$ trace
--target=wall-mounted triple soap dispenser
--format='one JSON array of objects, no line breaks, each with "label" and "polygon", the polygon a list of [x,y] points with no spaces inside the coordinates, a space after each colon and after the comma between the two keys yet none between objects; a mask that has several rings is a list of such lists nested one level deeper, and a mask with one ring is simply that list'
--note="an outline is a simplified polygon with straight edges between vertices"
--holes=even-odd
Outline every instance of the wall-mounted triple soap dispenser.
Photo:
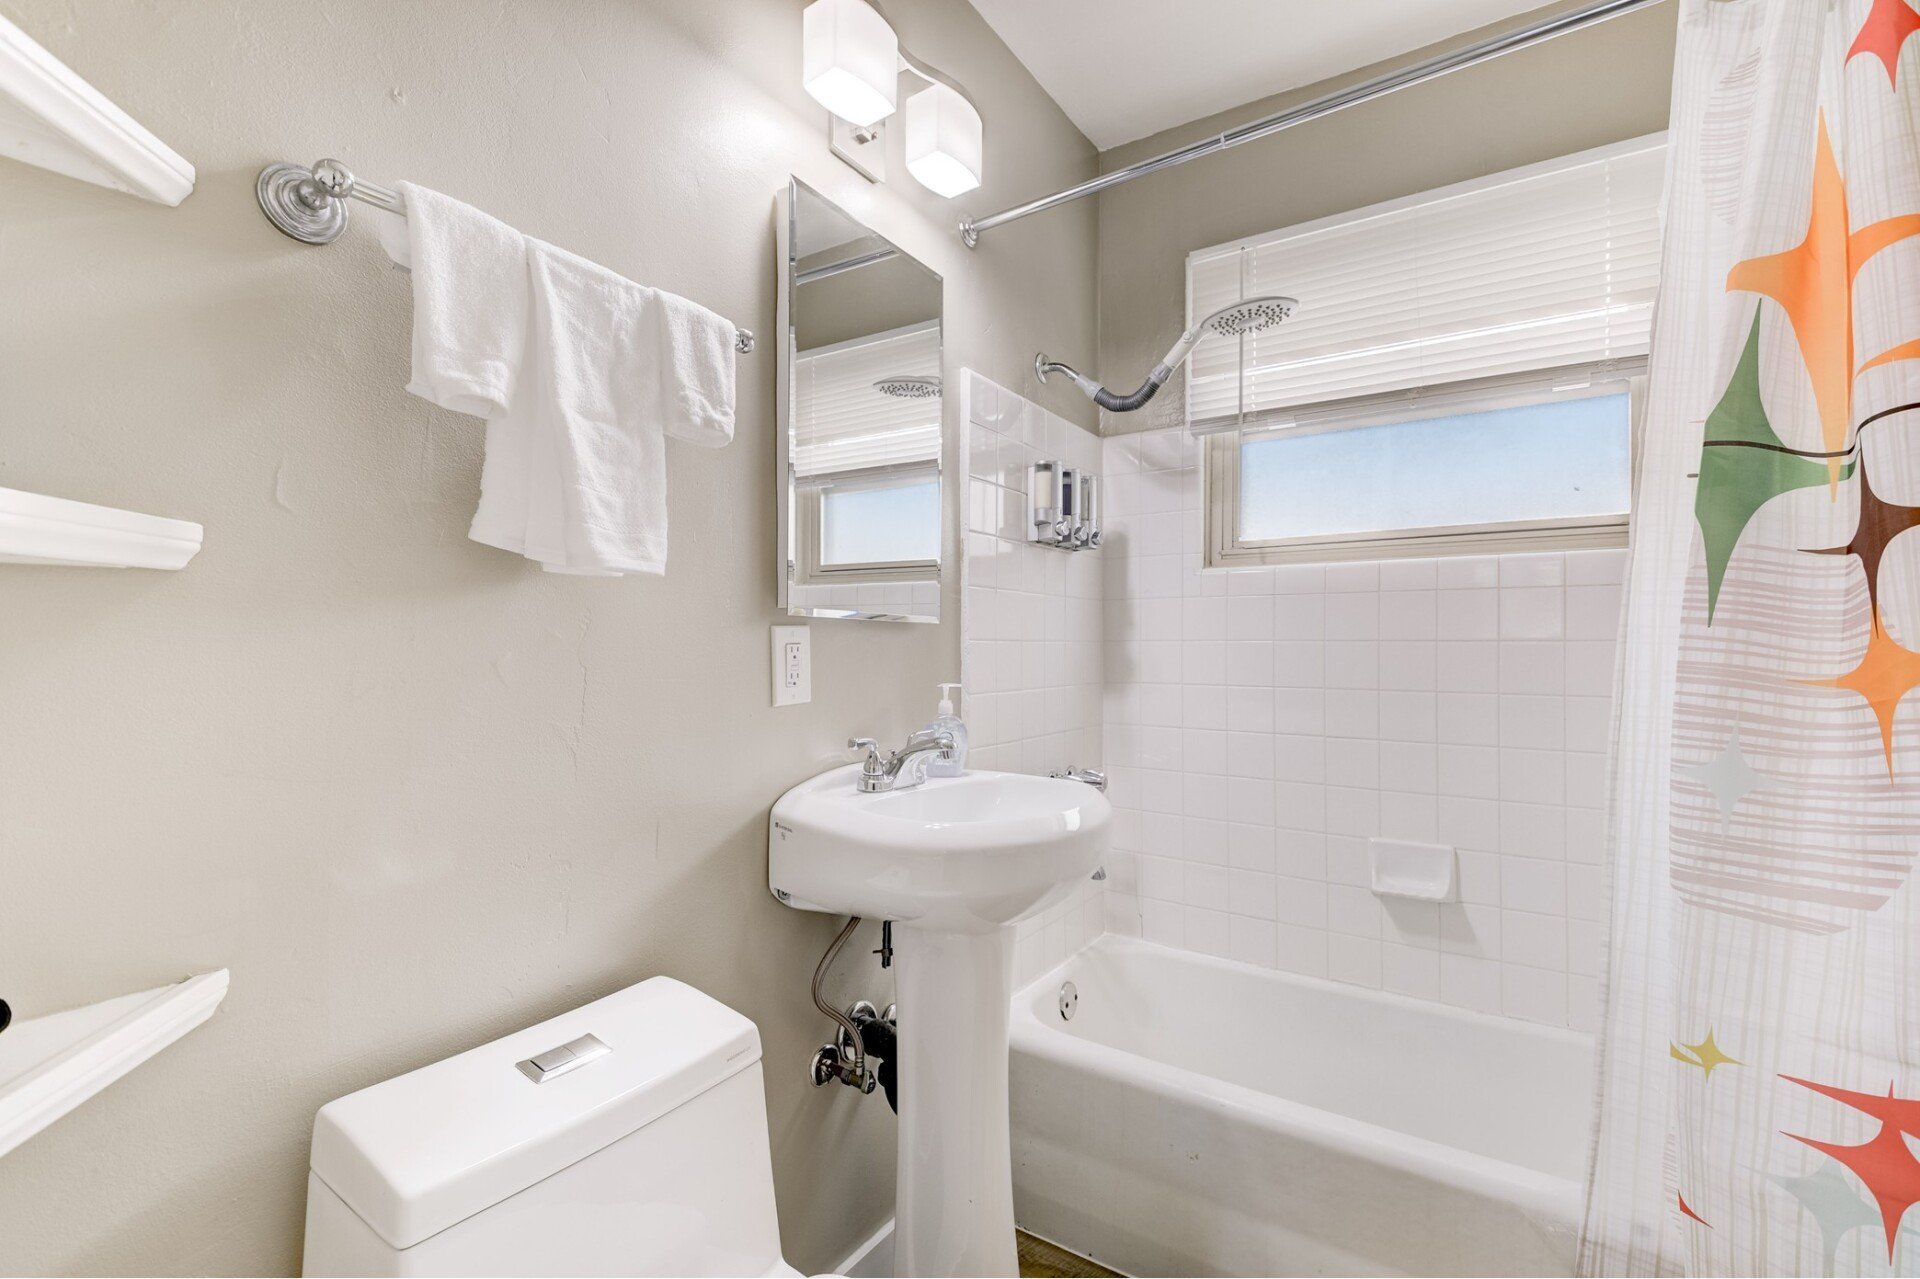
[{"label": "wall-mounted triple soap dispenser", "polygon": [[1072,551],[1097,548],[1101,544],[1099,479],[1056,461],[1042,461],[1031,465],[1029,473],[1029,491],[1032,508],[1027,538],[1032,542]]}]

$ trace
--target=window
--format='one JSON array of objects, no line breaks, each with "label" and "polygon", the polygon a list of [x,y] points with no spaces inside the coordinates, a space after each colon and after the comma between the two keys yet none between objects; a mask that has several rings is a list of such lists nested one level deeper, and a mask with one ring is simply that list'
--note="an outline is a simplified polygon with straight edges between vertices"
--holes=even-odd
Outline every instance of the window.
[{"label": "window", "polygon": [[[939,455],[941,440],[940,350],[938,322],[894,330],[800,353],[795,359],[795,415],[793,453],[798,581],[817,584],[857,575],[862,582],[937,580],[939,571]],[[888,393],[882,383],[910,394]]]},{"label": "window", "polygon": [[1188,373],[1188,428],[1207,439],[1208,562],[1216,566],[1624,544],[1630,484],[1629,442],[1638,382],[1644,370],[1657,277],[1665,137],[1657,135],[1194,253],[1188,263],[1189,313],[1195,319],[1239,298],[1280,292],[1301,300],[1293,319],[1265,332],[1200,344]]},{"label": "window", "polygon": [[820,516],[817,568],[827,571],[906,563],[933,563],[939,559],[939,489],[937,477],[929,475],[890,480],[852,481],[819,488]]}]

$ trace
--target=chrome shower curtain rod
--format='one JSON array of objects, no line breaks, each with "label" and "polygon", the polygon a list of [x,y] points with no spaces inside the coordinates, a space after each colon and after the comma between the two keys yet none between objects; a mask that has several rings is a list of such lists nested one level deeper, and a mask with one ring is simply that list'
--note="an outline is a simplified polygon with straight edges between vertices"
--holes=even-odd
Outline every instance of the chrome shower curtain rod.
[{"label": "chrome shower curtain rod", "polygon": [[1551,39],[1642,9],[1666,0],[1597,0],[1392,72],[1362,82],[1065,189],[985,217],[963,219],[958,229],[967,248],[975,247],[981,233],[1134,180],[1141,177],[1268,136],[1333,113]]}]

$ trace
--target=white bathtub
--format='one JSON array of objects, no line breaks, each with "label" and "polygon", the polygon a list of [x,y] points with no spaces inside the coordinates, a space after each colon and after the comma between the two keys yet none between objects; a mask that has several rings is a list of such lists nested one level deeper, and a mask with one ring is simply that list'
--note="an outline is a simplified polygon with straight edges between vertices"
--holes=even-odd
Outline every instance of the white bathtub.
[{"label": "white bathtub", "polygon": [[[1134,1275],[1570,1275],[1589,1137],[1592,1042],[1590,1037],[1108,936],[1015,995],[1011,1038],[1011,1093],[1016,1214],[1021,1228]],[[1065,1021],[1057,1005],[1066,980],[1078,987],[1078,1011]]]}]

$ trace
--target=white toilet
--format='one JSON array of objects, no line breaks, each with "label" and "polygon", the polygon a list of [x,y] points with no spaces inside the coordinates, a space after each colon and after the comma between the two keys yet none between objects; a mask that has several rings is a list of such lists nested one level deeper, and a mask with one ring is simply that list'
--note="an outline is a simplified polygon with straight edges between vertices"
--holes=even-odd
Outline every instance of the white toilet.
[{"label": "white toilet", "polygon": [[781,1260],[757,1028],[748,1019],[683,983],[661,976],[481,1047],[331,1102],[317,1113],[311,1151],[304,1268],[307,1275],[610,1275],[749,1276],[798,1274]]}]

